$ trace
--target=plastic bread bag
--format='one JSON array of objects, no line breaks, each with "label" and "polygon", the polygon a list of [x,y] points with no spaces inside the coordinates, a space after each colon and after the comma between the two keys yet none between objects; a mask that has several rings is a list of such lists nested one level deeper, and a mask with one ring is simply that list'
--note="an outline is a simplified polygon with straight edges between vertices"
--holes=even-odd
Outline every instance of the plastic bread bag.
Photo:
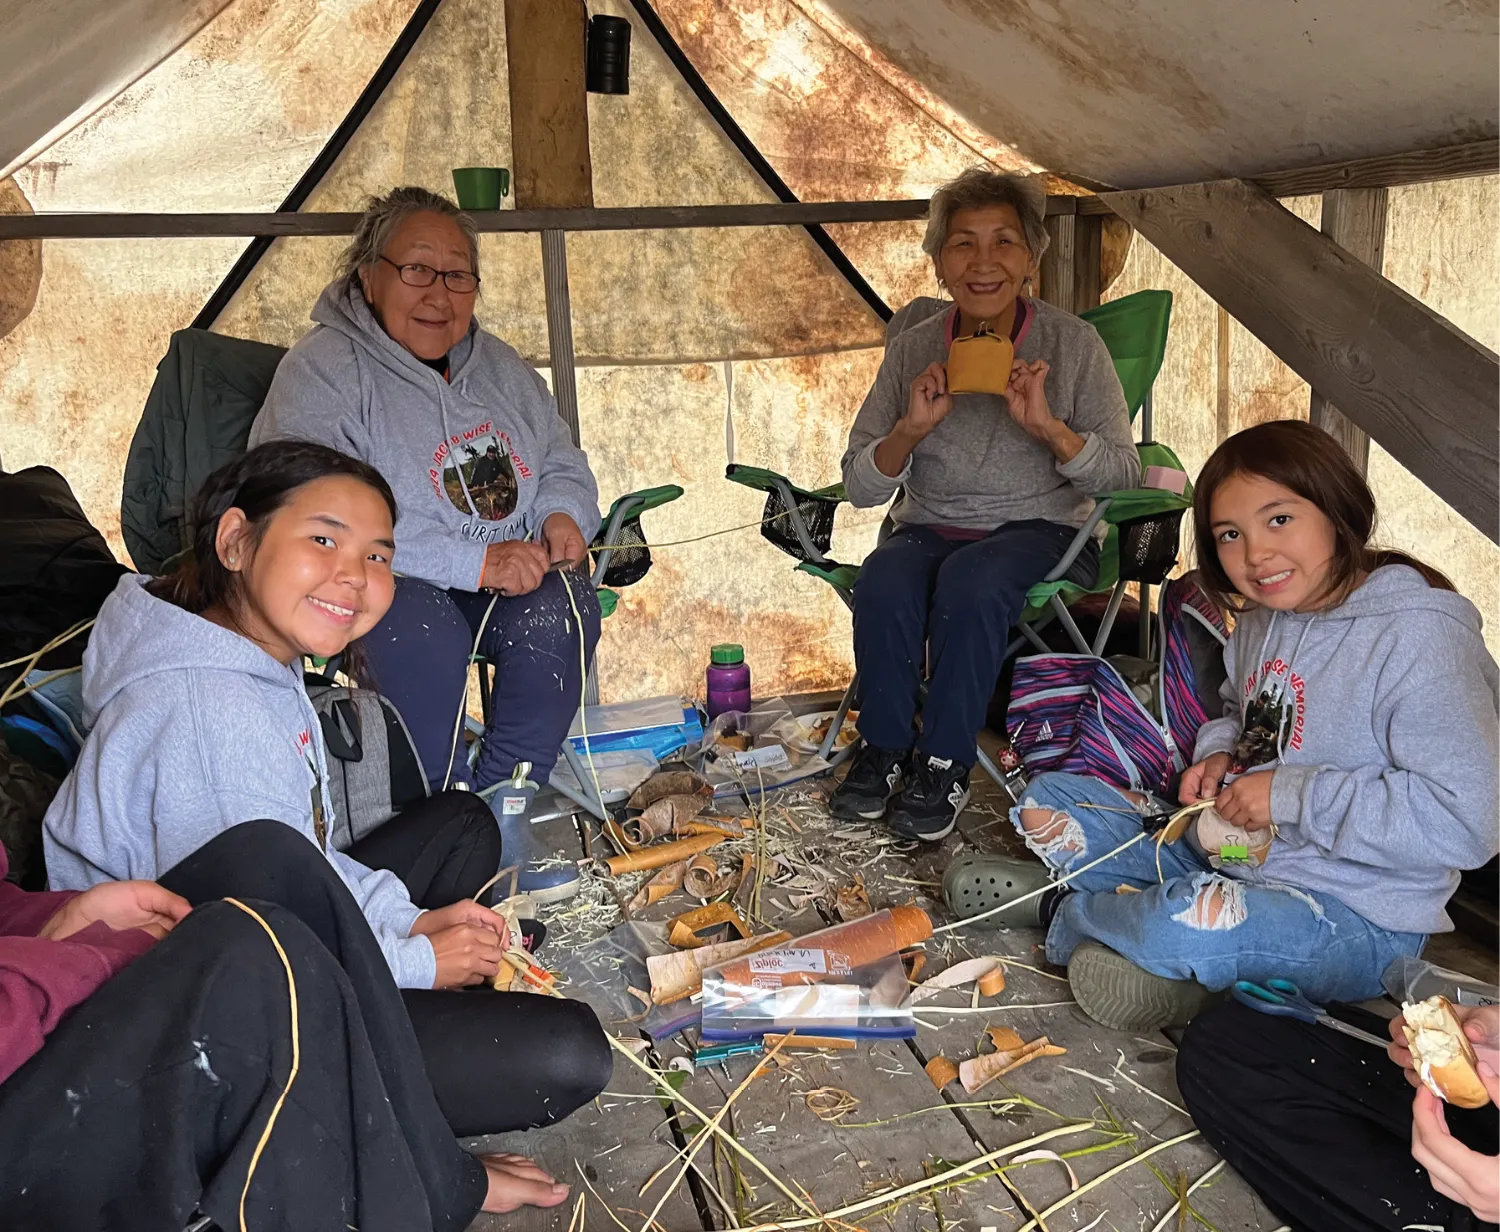
[{"label": "plastic bread bag", "polygon": [[909,1037],[916,1028],[905,996],[909,987],[899,951],[931,937],[931,921],[916,907],[898,907],[825,929],[728,962],[704,973],[702,1038],[720,1040],[752,1038],[770,1031],[805,1029],[813,1033],[863,1037]]}]

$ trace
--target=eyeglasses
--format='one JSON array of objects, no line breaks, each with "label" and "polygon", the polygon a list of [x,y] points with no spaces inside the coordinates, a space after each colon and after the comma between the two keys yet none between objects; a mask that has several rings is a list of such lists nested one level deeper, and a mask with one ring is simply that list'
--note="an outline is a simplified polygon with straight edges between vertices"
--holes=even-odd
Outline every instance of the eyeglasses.
[{"label": "eyeglasses", "polygon": [[382,255],[379,259],[391,265],[397,269],[402,282],[410,286],[426,288],[432,286],[440,276],[449,291],[458,294],[470,294],[476,291],[480,283],[479,276],[467,270],[448,270],[440,271],[421,263],[399,264]]}]

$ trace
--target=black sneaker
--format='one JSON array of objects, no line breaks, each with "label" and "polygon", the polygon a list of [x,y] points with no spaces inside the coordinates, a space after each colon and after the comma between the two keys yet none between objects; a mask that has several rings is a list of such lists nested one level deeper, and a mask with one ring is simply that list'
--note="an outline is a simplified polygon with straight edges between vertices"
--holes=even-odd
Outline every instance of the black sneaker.
[{"label": "black sneaker", "polygon": [[923,760],[917,759],[890,811],[887,822],[898,834],[923,841],[936,842],[946,837],[954,829],[957,817],[969,800],[969,767],[953,761],[930,756]]},{"label": "black sneaker", "polygon": [[845,777],[835,790],[829,802],[830,813],[836,818],[851,820],[878,820],[885,816],[888,804],[907,771],[910,754],[907,750],[885,749],[864,743],[856,754]]}]

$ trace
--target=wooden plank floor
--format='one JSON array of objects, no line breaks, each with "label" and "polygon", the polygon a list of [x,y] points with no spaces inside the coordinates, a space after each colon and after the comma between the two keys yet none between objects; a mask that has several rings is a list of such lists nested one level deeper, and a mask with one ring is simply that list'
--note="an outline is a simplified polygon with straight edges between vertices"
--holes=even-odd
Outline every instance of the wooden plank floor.
[{"label": "wooden plank floor", "polygon": [[[792,1188],[805,1191],[820,1211],[832,1210],[1065,1124],[1093,1122],[1095,1129],[1051,1142],[1083,1184],[1141,1151],[1193,1129],[1174,1082],[1175,1046],[1165,1035],[1137,1036],[1104,1030],[1079,1011],[1058,971],[1011,967],[1005,992],[974,1007],[969,990],[943,994],[919,1008],[916,1040],[864,1043],[852,1052],[795,1055],[760,1076],[733,1104],[733,1126],[738,1139]],[[663,1186],[639,1194],[644,1180],[670,1160],[696,1124],[675,1121],[641,1072],[619,1057],[608,1093],[557,1127],[469,1143],[473,1149],[510,1150],[531,1155],[574,1189],[563,1208],[479,1218],[471,1232],[567,1228],[585,1175],[591,1184],[583,1227],[641,1229]],[[818,815],[830,783],[795,789],[795,807],[767,809],[772,825],[804,876],[846,886],[856,873],[864,876],[875,908],[914,900],[940,920],[947,918],[938,887],[946,865],[959,851],[1022,851],[1004,813],[1009,800],[978,775],[973,800],[957,831],[942,844],[916,850],[894,844],[875,826],[866,837]],[[1042,1160],[1009,1169],[1004,1183],[993,1175],[882,1211],[864,1211],[841,1227],[898,1232],[1013,1232],[1030,1218],[1015,1194],[1038,1211],[1069,1196],[1067,1173],[1057,1162]],[[1171,1210],[1181,1178],[1195,1182],[1220,1161],[1196,1136],[1131,1167],[1058,1211],[1048,1227],[1143,1232]],[[748,1226],[790,1213],[793,1205],[748,1164],[742,1164],[743,1189],[707,1149],[698,1157],[706,1177],[676,1188],[656,1221],[665,1232]],[[922,1071],[927,1060],[941,1054],[956,1062],[977,1054],[986,1025],[1011,1026],[1027,1040],[1043,1034],[1069,1051],[1063,1056],[1038,1060],[968,1097],[957,1082],[940,1095]],[[1190,1199],[1193,1211],[1219,1232],[1271,1232],[1281,1224],[1227,1166]],[[1039,930],[961,930],[930,942],[926,977],[967,956],[996,953],[1044,969]],[[828,906],[784,879],[762,891],[763,922],[799,935],[823,926]],[[616,920],[614,886],[558,924],[559,946],[542,952],[544,961],[570,975],[580,931],[601,935]],[[749,1072],[756,1059],[740,1057],[687,1076],[682,1095],[712,1115]],[[575,968],[570,992],[594,1004],[607,1028],[622,1039],[639,1037],[639,1028],[608,994],[606,975],[590,983]],[[821,1120],[807,1107],[808,1090],[837,1087],[858,1101],[837,1123]],[[660,1041],[646,1059],[659,1066],[692,1053],[695,1031]],[[645,915],[664,920],[695,905],[679,892]],[[1106,1140],[1109,1128],[1130,1134],[1130,1141],[1091,1153],[1076,1153]],[[1493,971],[1493,953],[1465,955],[1464,968]]]}]

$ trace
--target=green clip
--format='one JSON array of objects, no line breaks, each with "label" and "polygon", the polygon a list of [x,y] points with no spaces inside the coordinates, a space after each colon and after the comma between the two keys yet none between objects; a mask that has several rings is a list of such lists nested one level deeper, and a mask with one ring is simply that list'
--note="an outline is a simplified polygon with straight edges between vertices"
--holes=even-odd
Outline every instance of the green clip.
[{"label": "green clip", "polygon": [[1219,855],[1221,862],[1238,863],[1246,863],[1249,859],[1249,851],[1246,845],[1228,844],[1220,848]]}]

